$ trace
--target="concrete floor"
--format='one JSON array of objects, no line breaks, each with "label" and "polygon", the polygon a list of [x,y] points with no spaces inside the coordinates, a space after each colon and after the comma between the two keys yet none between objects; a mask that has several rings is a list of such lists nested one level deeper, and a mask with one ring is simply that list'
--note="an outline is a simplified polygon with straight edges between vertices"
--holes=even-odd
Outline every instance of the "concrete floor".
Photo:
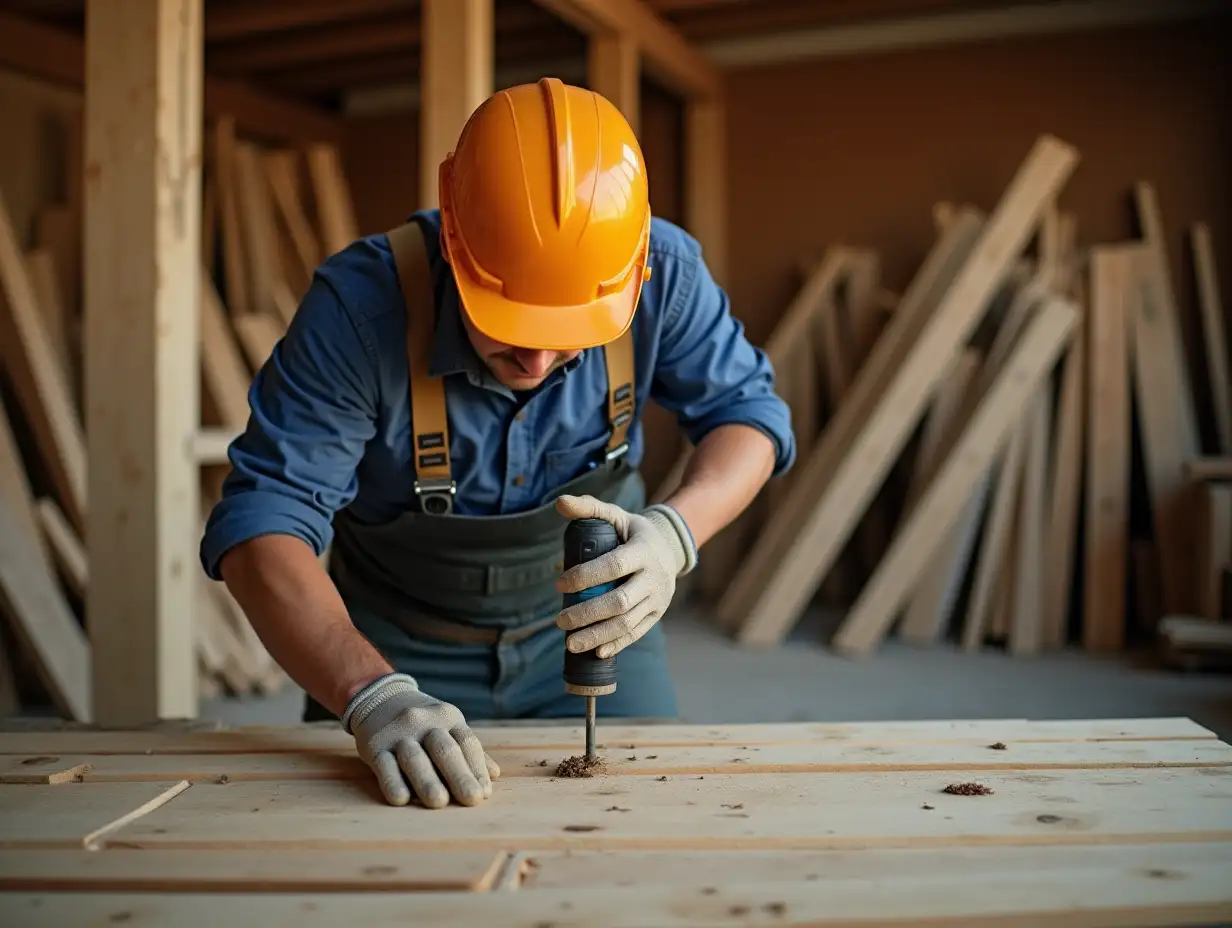
[{"label": "concrete floor", "polygon": [[[1012,657],[992,649],[969,655],[950,645],[919,649],[893,640],[862,661],[830,654],[821,644],[821,616],[811,616],[782,647],[761,651],[741,650],[693,610],[682,607],[664,620],[683,722],[836,721],[997,718],[1187,717],[1215,731],[1223,740],[1232,740],[1232,674],[1186,673],[1160,668],[1136,657],[1096,657],[1076,651],[1028,658]],[[202,708],[204,717],[234,724],[273,724],[298,722],[302,697],[297,688],[289,687],[272,698],[214,699]]]}]

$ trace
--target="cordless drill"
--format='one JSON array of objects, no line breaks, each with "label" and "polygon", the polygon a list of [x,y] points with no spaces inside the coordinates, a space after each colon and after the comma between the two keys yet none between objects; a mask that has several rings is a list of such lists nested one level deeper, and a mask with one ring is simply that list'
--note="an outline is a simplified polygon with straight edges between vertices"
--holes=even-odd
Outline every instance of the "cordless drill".
[{"label": "cordless drill", "polygon": [[[566,648],[563,674],[566,692],[586,697],[586,759],[593,761],[595,756],[596,697],[614,692],[617,685],[615,656],[601,659],[592,651],[575,653]],[[594,559],[616,548],[620,542],[615,529],[607,520],[593,518],[571,520],[566,529],[564,540],[564,568],[568,569],[580,563]],[[577,592],[564,594],[563,603],[565,607],[602,595],[622,583],[622,579],[606,583]]]}]

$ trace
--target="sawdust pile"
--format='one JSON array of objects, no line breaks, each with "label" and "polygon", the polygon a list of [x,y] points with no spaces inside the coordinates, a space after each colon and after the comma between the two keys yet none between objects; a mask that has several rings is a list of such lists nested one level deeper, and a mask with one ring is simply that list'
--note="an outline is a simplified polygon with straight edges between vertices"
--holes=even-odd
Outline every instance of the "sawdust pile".
[{"label": "sawdust pile", "polygon": [[569,778],[590,777],[603,774],[607,772],[606,762],[600,757],[589,759],[584,755],[577,755],[564,759],[557,767],[555,773],[557,777]]},{"label": "sawdust pile", "polygon": [[992,794],[993,790],[985,785],[973,782],[961,783],[951,784],[944,788],[944,792],[948,794],[969,796],[976,795],[987,795]]}]

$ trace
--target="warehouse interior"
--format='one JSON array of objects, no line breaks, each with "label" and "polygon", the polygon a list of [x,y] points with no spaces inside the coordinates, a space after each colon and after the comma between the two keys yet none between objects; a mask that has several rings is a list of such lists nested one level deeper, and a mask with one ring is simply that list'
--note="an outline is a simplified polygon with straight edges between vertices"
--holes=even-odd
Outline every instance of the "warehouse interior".
[{"label": "warehouse interior", "polygon": [[[0,713],[129,726],[170,719],[264,725],[298,721],[303,695],[269,657],[225,588],[197,574],[201,520],[227,473],[226,445],[247,421],[246,385],[277,343],[318,260],[435,202],[436,167],[475,105],[495,89],[552,76],[601,91],[635,124],[647,166],[652,211],[694,234],[751,342],[769,351],[801,445],[797,465],[706,549],[664,621],[684,719],[708,722],[847,721],[905,718],[1185,716],[1224,734],[1232,732],[1227,578],[1232,559],[1232,438],[1225,327],[1232,282],[1232,150],[1225,5],[1194,0],[815,0],[209,0],[205,3],[125,0],[0,0],[0,339],[1,343]],[[1010,200],[1032,217],[1014,229],[986,279],[920,296],[927,262]],[[669,413],[646,409],[644,473],[648,487],[669,487],[689,449]],[[1035,363],[1032,395],[997,393],[1002,365]],[[1069,323],[1039,324],[1035,362],[1023,343],[1051,300],[1074,312]],[[165,108],[157,111],[124,94],[156,73]],[[1151,281],[1150,312],[1128,297],[1139,279]],[[93,183],[105,171],[125,171],[122,185]]]}]

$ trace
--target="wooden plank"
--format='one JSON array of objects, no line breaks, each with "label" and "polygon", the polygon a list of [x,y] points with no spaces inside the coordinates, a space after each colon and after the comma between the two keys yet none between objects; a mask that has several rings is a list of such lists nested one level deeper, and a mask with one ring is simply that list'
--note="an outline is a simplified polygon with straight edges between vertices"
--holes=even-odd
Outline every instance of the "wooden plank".
[{"label": "wooden plank", "polygon": [[139,724],[165,717],[193,717],[197,711],[196,661],[192,623],[196,568],[199,470],[191,455],[191,439],[199,423],[199,327],[202,82],[202,0],[87,0],[86,158],[92,169],[85,190],[85,344],[88,357],[125,359],[123,364],[87,364],[86,423],[91,440],[90,486],[93,503],[86,538],[92,576],[86,610],[90,617],[94,716],[103,725]]},{"label": "wooden plank", "polygon": [[1185,539],[1192,538],[1192,519],[1186,510],[1183,462],[1200,452],[1190,381],[1158,202],[1152,186],[1141,182],[1135,186],[1135,201],[1145,243],[1131,257],[1133,295],[1129,306],[1130,352],[1136,403],[1143,436],[1144,462],[1160,560],[1164,608],[1171,612],[1190,611],[1193,606],[1193,578]]},{"label": "wooden plank", "polygon": [[639,51],[635,38],[629,33],[595,33],[588,38],[588,87],[610,101],[622,114],[629,123],[635,134],[639,133],[640,119],[640,70]]},{"label": "wooden plank", "polygon": [[1084,586],[1083,645],[1090,650],[1120,650],[1124,640],[1125,612],[1125,575],[1128,552],[1131,433],[1129,383],[1129,301],[1128,283],[1130,251],[1124,246],[1093,246],[1090,255],[1089,371],[1090,387],[1088,398],[1086,474],[1086,517],[1084,533]]},{"label": "wooden plank", "polygon": [[220,425],[233,433],[242,431],[247,424],[249,416],[248,391],[252,378],[227,318],[226,310],[220,300],[208,273],[201,269],[199,314],[200,346],[203,381],[210,403],[218,417]]},{"label": "wooden plank", "polygon": [[245,247],[245,235],[240,216],[235,127],[234,118],[225,115],[215,123],[213,131],[213,176],[216,183],[223,261],[223,283],[226,296],[226,307],[233,316],[242,316],[252,312],[253,298],[249,280]]},{"label": "wooden plank", "polygon": [[1061,648],[1068,640],[1068,623],[1075,566],[1082,483],[1087,354],[1086,342],[1087,310],[1083,302],[1078,302],[1081,317],[1076,325],[1074,335],[1061,366],[1059,397],[1050,474],[1050,495],[1045,554],[1043,644],[1049,648]]},{"label": "wooden plank", "polygon": [[26,655],[31,660],[54,705],[65,717],[78,721],[91,721],[93,714],[91,699],[91,646],[60,591],[37,544],[21,527],[6,500],[0,498],[0,613],[6,616]]},{"label": "wooden plank", "polygon": [[[842,451],[840,464],[824,482],[816,505],[807,510],[804,524],[791,545],[760,578],[761,591],[739,636],[742,644],[765,644],[779,641],[799,615],[833,563],[953,361],[984,314],[988,300],[1009,273],[1012,264],[1036,226],[1041,210],[1051,201],[1074,169],[1079,156],[1073,147],[1049,135],[1040,136],[1010,184],[958,277],[947,291],[903,364],[852,445]],[[814,456],[827,453],[825,439]],[[748,558],[744,570],[757,559]]]},{"label": "wooden plank", "polygon": [[1195,457],[1184,462],[1183,471],[1187,479],[1193,481],[1232,481],[1232,457]]},{"label": "wooden plank", "polygon": [[[653,747],[719,745],[760,745],[789,742],[829,742],[874,744],[907,743],[969,743],[1108,740],[1155,741],[1216,739],[1215,732],[1187,718],[1127,718],[1119,719],[983,719],[852,723],[830,722],[735,724],[731,725],[665,724],[638,726],[604,723],[598,727],[598,743],[601,750],[642,750]],[[221,731],[0,731],[0,754],[44,755],[85,754],[210,754],[337,752],[353,749],[353,738],[336,726],[250,726]],[[577,747],[584,733],[581,725],[542,725],[522,727],[472,727],[488,750],[540,750],[567,751]]]},{"label": "wooden plank", "polygon": [[905,598],[925,567],[931,545],[953,526],[973,488],[1008,441],[1042,377],[1049,372],[1068,339],[1076,319],[1076,310],[1066,301],[1055,297],[1042,306],[988,394],[984,397],[935,480],[928,489],[836,633],[831,645],[843,654],[866,654],[883,636]]},{"label": "wooden plank", "polygon": [[0,892],[47,892],[268,893],[437,892],[486,892],[509,855],[492,851],[356,852],[341,856],[313,851],[287,851],[272,855],[256,852],[207,852],[185,851],[173,854],[136,854],[119,851],[47,850],[0,851]]},{"label": "wooden plank", "polygon": [[389,893],[178,894],[84,893],[59,894],[9,893],[0,898],[0,906],[15,919],[12,928],[53,924],[69,928],[131,921],[196,928],[251,922],[265,925],[336,926],[362,912],[365,926],[384,928],[406,924],[408,908],[413,908],[415,920],[434,925],[500,925],[512,928],[583,925],[572,913],[584,913],[587,928],[642,926],[677,928],[718,925],[785,924],[864,926],[1030,926],[1049,925],[1147,926],[1220,924],[1232,917],[1226,882],[1226,864],[1221,855],[1214,863],[1199,861],[1176,867],[1109,867],[1062,871],[1047,877],[1048,892],[1040,892],[1030,871],[1002,873],[971,881],[961,869],[931,881],[883,881],[863,877],[826,882],[823,892],[808,882],[732,882],[718,886],[701,871],[688,883],[658,883],[648,886],[585,886],[512,893],[418,893],[410,903]]},{"label": "wooden plank", "polygon": [[71,347],[73,342],[70,336],[72,325],[60,294],[60,284],[52,250],[45,245],[26,251],[26,261],[30,283],[33,290],[36,305],[43,315],[44,328],[69,387],[70,394],[75,396],[75,385],[78,379],[74,352]]},{"label": "wooden plank", "polygon": [[89,571],[85,547],[75,533],[61,510],[54,500],[44,497],[37,501],[36,508],[42,529],[61,574],[74,594],[84,600],[88,590]]},{"label": "wooden plank", "polygon": [[[359,237],[359,227],[343,170],[340,155],[336,146],[325,144],[313,144],[306,148],[305,155],[315,200],[323,252],[326,257],[342,250]],[[435,182],[431,189],[436,189]]]},{"label": "wooden plank", "polygon": [[49,569],[51,564],[51,549],[40,528],[32,489],[4,403],[0,399],[0,503],[6,506],[10,519],[14,521],[16,534],[31,551],[32,556],[38,557]]},{"label": "wooden plank", "polygon": [[[1163,767],[1232,767],[1232,747],[1216,739],[1181,739],[1166,741],[1088,741],[917,743],[874,745],[840,742],[791,742],[776,744],[696,745],[637,748],[609,744],[600,752],[607,765],[602,780],[613,777],[701,774],[821,773],[879,773],[932,770],[958,774],[1003,770],[1153,769]],[[373,775],[352,747],[329,751],[227,754],[0,754],[0,782],[89,783],[179,780],[234,783],[253,781],[332,780],[367,780]],[[484,746],[501,769],[501,779],[528,777],[552,779],[564,752],[543,748],[505,748]]]},{"label": "wooden plank", "polygon": [[4,195],[0,193],[0,308],[7,308],[0,316],[0,352],[17,396],[24,408],[37,448],[61,503],[75,528],[84,532],[86,515],[87,477],[85,434],[73,400],[66,370],[58,363],[57,352],[45,324],[44,314],[38,307],[34,289]]},{"label": "wooden plank", "polygon": [[1203,486],[1205,524],[1202,544],[1199,601],[1198,615],[1213,620],[1224,619],[1223,600],[1223,567],[1232,561],[1232,485],[1220,483],[1210,483]]},{"label": "wooden plank", "polygon": [[1220,454],[1232,454],[1232,389],[1229,385],[1227,343],[1222,303],[1219,290],[1213,249],[1208,224],[1201,222],[1193,225],[1190,230],[1198,300],[1216,428]]},{"label": "wooden plank", "polygon": [[[373,780],[197,782],[169,803],[112,832],[102,843],[108,848],[225,850],[332,849],[584,849],[808,849],[1096,844],[1114,842],[1232,841],[1232,794],[1225,768],[1172,767],[1146,770],[985,771],[978,776],[991,796],[950,796],[943,791],[956,778],[948,772],[715,774],[622,777],[605,780],[514,777],[501,781],[492,800],[458,815],[413,808],[423,827],[409,825],[406,814],[391,815]],[[77,784],[68,786],[16,786],[9,789],[75,791],[131,784]],[[801,811],[824,808],[824,819]]]},{"label": "wooden plank", "polygon": [[275,292],[277,283],[282,277],[281,258],[277,248],[276,230],[270,193],[266,184],[266,176],[262,168],[259,149],[250,142],[236,142],[234,146],[234,173],[236,202],[243,243],[243,266],[247,271],[250,302],[248,312],[278,312]]},{"label": "wooden plank", "polygon": [[305,211],[298,168],[299,164],[296,152],[287,150],[266,151],[263,159],[266,177],[276,206],[298,257],[304,282],[309,282],[321,258],[320,244]]},{"label": "wooden plank", "polygon": [[579,30],[589,34],[617,33],[629,35],[638,45],[644,60],[643,67],[670,91],[687,100],[718,98],[721,94],[722,81],[720,71],[672,25],[656,13],[652,6],[640,0],[534,0],[538,5],[553,12]]},{"label": "wooden plank", "polygon": [[266,362],[285,333],[285,325],[276,317],[268,313],[257,313],[233,318],[232,325],[250,366],[255,370],[259,370]]},{"label": "wooden plank", "polygon": [[439,206],[438,175],[440,165],[448,153],[454,150],[463,127],[474,110],[494,92],[493,0],[424,0],[421,4],[422,36],[420,46],[420,208],[433,208]]},{"label": "wooden plank", "polygon": [[[729,285],[729,261],[727,196],[727,121],[726,106],[721,97],[710,97],[705,99],[686,102],[684,118],[685,198],[685,225],[700,244],[709,271],[720,286]],[[640,45],[645,63],[648,49]]]},{"label": "wooden plank", "polygon": [[1026,442],[1018,525],[1015,597],[1009,637],[1009,652],[1016,655],[1031,654],[1040,651],[1043,634],[1042,595],[1044,584],[1044,564],[1045,496],[1048,464],[1052,395],[1051,379],[1047,376],[1037,388],[1026,419]]},{"label": "wooden plank", "polygon": [[190,784],[169,782],[137,782],[129,783],[46,785],[22,785],[6,784],[0,787],[0,849],[21,850],[44,848],[84,848],[89,840],[108,834],[113,826],[122,821],[131,825],[134,820],[129,817],[139,810],[144,814],[153,808],[178,796]]},{"label": "wooden plank", "polygon": [[974,651],[983,644],[986,632],[993,626],[993,614],[999,606],[998,600],[1005,574],[1012,569],[1009,563],[1010,544],[1025,452],[1026,431],[1025,423],[1017,423],[1007,447],[996,466],[997,480],[990,512],[985,529],[963,629],[962,644],[965,651]]}]

